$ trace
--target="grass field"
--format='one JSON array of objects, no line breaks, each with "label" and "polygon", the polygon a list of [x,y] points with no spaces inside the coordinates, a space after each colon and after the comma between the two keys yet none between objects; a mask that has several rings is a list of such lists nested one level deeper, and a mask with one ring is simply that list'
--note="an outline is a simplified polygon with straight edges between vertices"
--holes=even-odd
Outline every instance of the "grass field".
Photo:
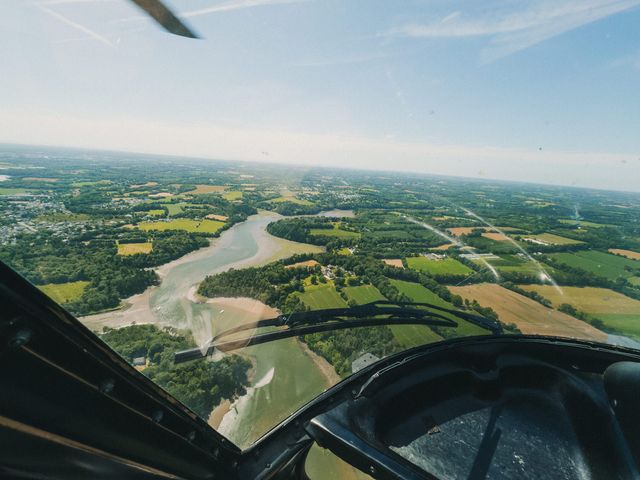
[{"label": "grass field", "polygon": [[408,267],[411,269],[420,271],[435,275],[468,275],[473,273],[473,270],[453,258],[447,258],[440,260],[431,260],[424,257],[410,257],[406,259]]},{"label": "grass field", "polygon": [[613,254],[621,255],[627,258],[634,260],[640,260],[640,252],[636,252],[631,250],[619,249],[609,249],[608,251]]},{"label": "grass field", "polygon": [[[451,304],[444,300],[434,293],[422,285],[416,283],[393,279],[389,281],[402,293],[411,299],[411,301],[428,303],[447,308],[456,308]],[[462,336],[484,335],[489,333],[489,332],[477,326],[460,319],[453,315],[443,314],[446,317],[450,318],[458,323],[456,334]],[[424,329],[428,330],[429,338],[433,338],[432,334],[440,339],[440,337],[427,327],[418,326],[414,326],[410,328]],[[432,339],[431,341],[437,341]]]},{"label": "grass field", "polygon": [[344,291],[349,299],[354,301],[359,304],[364,304],[372,302],[379,300],[385,300],[385,298],[380,292],[377,288],[372,285],[360,285],[362,286],[345,287]]},{"label": "grass field", "polygon": [[305,292],[301,293],[296,293],[299,297],[301,301],[311,309],[316,310],[322,309],[346,307],[348,305],[335,289],[332,283],[326,283],[328,284],[310,285],[305,287]]},{"label": "grass field", "polygon": [[308,206],[313,205],[313,202],[307,200],[301,199],[299,199],[294,196],[283,196],[270,200],[269,201],[269,202],[274,203],[282,203],[287,202],[302,205]]},{"label": "grass field", "polygon": [[217,193],[224,192],[227,187],[220,185],[196,185],[196,189],[183,193],[186,194],[190,194],[194,195],[203,194]]},{"label": "grass field", "polygon": [[152,250],[152,242],[146,242],[142,243],[134,243],[118,244],[117,247],[118,249],[117,254],[123,256],[133,255],[138,254],[149,254]]},{"label": "grass field", "polygon": [[144,231],[158,230],[156,231],[175,230],[183,230],[196,233],[215,233],[221,229],[224,225],[224,222],[222,222],[211,220],[202,220],[202,221],[187,219],[176,219],[165,222],[141,222],[137,227]]},{"label": "grass field", "polygon": [[88,281],[76,281],[74,282],[70,282],[59,284],[47,284],[38,286],[38,288],[57,303],[62,304],[76,300],[80,298],[84,290],[89,283]]},{"label": "grass field", "polygon": [[608,224],[603,224],[586,221],[571,219],[560,219],[559,222],[566,225],[579,226],[584,227],[599,228],[613,226]]},{"label": "grass field", "polygon": [[221,196],[226,200],[231,201],[239,200],[243,198],[243,192],[241,191],[230,191],[225,193]]},{"label": "grass field", "polygon": [[347,256],[352,255],[352,253],[348,248],[344,247],[337,250],[337,254]]},{"label": "grass field", "polygon": [[635,275],[633,273],[625,270],[625,265],[635,269],[640,268],[637,261],[603,252],[592,250],[571,253],[563,252],[549,255],[556,260],[571,267],[579,268],[600,276],[613,280],[619,277],[627,278]]},{"label": "grass field", "polygon": [[165,211],[161,209],[152,209],[147,212],[148,215],[153,216],[163,216],[165,215]]},{"label": "grass field", "polygon": [[570,304],[578,310],[586,313],[593,317],[601,320],[609,327],[626,335],[640,339],[640,301],[627,297],[620,293],[605,288],[589,287],[562,287],[562,293],[558,292],[554,287],[546,285],[520,285],[523,289],[536,292],[549,300],[556,308],[563,303]]},{"label": "grass field", "polygon": [[[490,258],[485,260],[500,272],[505,273],[515,272],[524,274],[537,275],[540,273],[540,266],[534,262],[522,257],[518,255],[504,254],[498,256],[498,258]],[[544,264],[540,264],[549,275],[553,276],[557,272],[553,268]],[[485,263],[480,260],[474,260],[475,263],[482,266]]]},{"label": "grass field", "polygon": [[581,244],[585,242],[583,242],[560,236],[549,233],[542,233],[544,234],[530,235],[524,237],[525,240],[530,239],[550,245],[566,245]]},{"label": "grass field", "polygon": [[0,195],[18,195],[30,193],[30,191],[26,189],[22,188],[0,188]]},{"label": "grass field", "polygon": [[522,333],[578,338],[600,341],[606,341],[606,334],[584,322],[561,312],[548,308],[533,300],[496,284],[485,283],[459,287],[448,287],[451,292],[469,300],[477,300],[480,305],[492,308],[498,315],[502,322],[515,324]]},{"label": "grass field", "polygon": [[338,224],[334,224],[333,229],[311,229],[310,232],[311,235],[322,236],[332,236],[340,238],[360,238],[361,234],[360,233],[343,230],[338,227]]}]

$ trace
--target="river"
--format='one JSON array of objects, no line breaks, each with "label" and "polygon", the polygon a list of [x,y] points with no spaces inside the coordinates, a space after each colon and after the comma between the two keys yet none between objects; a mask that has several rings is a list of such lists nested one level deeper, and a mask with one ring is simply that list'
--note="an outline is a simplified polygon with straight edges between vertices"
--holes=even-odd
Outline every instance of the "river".
[{"label": "river", "polygon": [[[323,251],[320,247],[289,241],[274,237],[266,232],[266,225],[283,217],[271,212],[261,212],[242,223],[234,226],[212,241],[211,245],[162,266],[156,270],[161,278],[161,284],[124,301],[128,308],[80,318],[88,326],[98,331],[104,326],[118,327],[135,323],[153,323],[191,330],[197,343],[203,344],[217,332],[238,323],[273,315],[273,310],[256,302],[247,307],[247,299],[199,302],[194,293],[196,287],[206,276],[230,269],[262,265],[298,253]],[[296,338],[244,349],[243,354],[254,358],[255,369],[249,394],[236,403],[222,420],[220,431],[241,447],[246,447],[293,411],[330,386],[330,382],[318,367],[311,355],[301,346]]]}]

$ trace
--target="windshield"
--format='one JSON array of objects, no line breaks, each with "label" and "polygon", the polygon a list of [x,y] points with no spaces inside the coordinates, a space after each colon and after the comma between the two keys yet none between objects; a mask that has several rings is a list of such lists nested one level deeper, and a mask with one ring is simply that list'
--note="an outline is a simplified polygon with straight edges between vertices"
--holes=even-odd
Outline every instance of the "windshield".
[{"label": "windshield", "polygon": [[[640,349],[640,102],[639,2],[593,1],[473,2],[175,1],[165,4],[176,16],[161,26],[131,1],[40,0],[2,5],[0,93],[0,258],[73,314],[136,369],[168,391],[234,443],[244,449],[326,389],[383,358],[422,345],[470,336],[533,334],[579,339]],[[347,478],[346,468],[316,452],[310,461],[318,479],[326,472]]]}]

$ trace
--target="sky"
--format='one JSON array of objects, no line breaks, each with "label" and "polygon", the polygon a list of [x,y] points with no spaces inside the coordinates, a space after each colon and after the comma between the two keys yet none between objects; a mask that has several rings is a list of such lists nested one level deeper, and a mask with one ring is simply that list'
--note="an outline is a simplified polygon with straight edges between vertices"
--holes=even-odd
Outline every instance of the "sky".
[{"label": "sky", "polygon": [[202,39],[187,39],[166,33],[129,0],[0,0],[0,143],[37,144],[243,160],[405,171],[640,191],[640,0],[172,0],[165,3]]}]

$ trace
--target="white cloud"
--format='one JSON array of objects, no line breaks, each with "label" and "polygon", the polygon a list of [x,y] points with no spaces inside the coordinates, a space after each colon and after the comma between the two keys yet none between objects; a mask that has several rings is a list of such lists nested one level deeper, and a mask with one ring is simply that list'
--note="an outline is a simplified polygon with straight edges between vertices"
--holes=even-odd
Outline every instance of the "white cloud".
[{"label": "white cloud", "polygon": [[[229,128],[224,126],[203,124],[175,125],[129,118],[84,118],[45,113],[15,111],[0,113],[0,142],[83,147],[233,160],[251,160],[298,164],[431,173],[435,174],[515,180],[636,191],[640,189],[640,157],[628,154],[554,151],[490,146],[445,145],[349,135],[304,133],[278,130]],[[270,152],[266,158],[262,152]]]},{"label": "white cloud", "polygon": [[509,3],[507,7],[500,3],[495,9],[487,3],[483,3],[483,10],[490,13],[464,14],[456,11],[439,20],[424,24],[408,24],[390,31],[391,35],[419,38],[447,38],[490,37],[490,44],[483,52],[483,60],[491,61],[525,49],[568,31],[630,9],[640,5],[640,0],[536,0],[524,2]]}]

